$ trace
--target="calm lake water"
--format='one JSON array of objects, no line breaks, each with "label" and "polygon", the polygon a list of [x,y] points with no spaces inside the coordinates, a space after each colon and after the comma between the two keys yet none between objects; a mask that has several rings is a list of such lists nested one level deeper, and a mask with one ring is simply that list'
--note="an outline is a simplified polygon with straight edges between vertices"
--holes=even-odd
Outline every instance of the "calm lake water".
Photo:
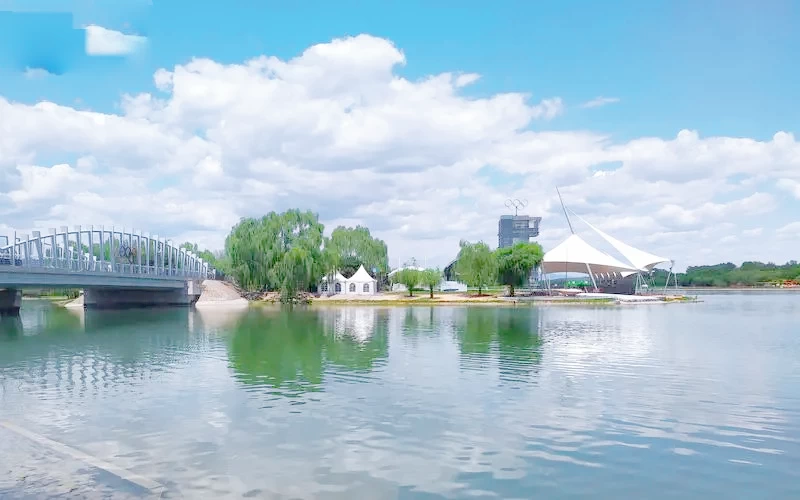
[{"label": "calm lake water", "polygon": [[[259,308],[244,312],[169,310],[75,313],[34,301],[24,303],[22,318],[0,322],[0,496],[4,498],[199,498],[378,499],[498,498],[800,499],[800,293],[709,294],[704,303],[610,307],[339,307],[286,310]],[[133,483],[109,472],[105,463],[135,474]],[[135,478],[159,482],[164,489],[146,490]]]}]

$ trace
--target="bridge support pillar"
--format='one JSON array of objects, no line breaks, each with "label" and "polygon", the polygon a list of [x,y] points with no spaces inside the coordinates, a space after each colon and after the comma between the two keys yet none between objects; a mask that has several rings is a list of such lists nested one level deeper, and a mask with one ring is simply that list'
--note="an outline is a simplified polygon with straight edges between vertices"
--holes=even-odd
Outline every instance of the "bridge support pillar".
[{"label": "bridge support pillar", "polygon": [[151,290],[133,289],[88,288],[84,289],[84,307],[92,309],[117,309],[146,307],[191,306],[199,299],[201,291],[200,286],[188,281],[186,286],[182,289]]},{"label": "bridge support pillar", "polygon": [[22,299],[22,294],[21,290],[13,289],[0,289],[0,316],[15,316],[19,315]]}]

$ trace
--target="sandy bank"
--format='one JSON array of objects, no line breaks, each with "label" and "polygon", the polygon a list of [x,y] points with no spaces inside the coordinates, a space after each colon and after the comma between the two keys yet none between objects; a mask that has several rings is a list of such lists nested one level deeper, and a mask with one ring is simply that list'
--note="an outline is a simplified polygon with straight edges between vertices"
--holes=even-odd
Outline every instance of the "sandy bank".
[{"label": "sandy bank", "polygon": [[82,293],[80,296],[75,299],[69,301],[60,305],[66,308],[83,309],[84,307],[84,297]]},{"label": "sandy bank", "polygon": [[202,284],[202,293],[195,305],[198,308],[244,308],[248,307],[248,301],[240,296],[239,292],[231,285],[225,282],[213,280],[205,280]]}]

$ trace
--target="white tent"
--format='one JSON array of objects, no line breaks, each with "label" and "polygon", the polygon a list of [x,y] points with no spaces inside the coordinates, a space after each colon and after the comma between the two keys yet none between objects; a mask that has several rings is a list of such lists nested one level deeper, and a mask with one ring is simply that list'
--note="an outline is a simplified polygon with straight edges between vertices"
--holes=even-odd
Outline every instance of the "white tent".
[{"label": "white tent", "polygon": [[658,256],[631,246],[605,233],[592,225],[573,212],[579,219],[596,232],[619,252],[634,266],[639,270],[648,272],[652,270],[656,265],[666,263],[672,263],[671,259]]},{"label": "white tent", "polygon": [[361,265],[354,275],[350,278],[346,280],[346,289],[344,293],[349,294],[375,294],[377,291],[377,280],[368,274],[363,265]]},{"label": "white tent", "polygon": [[545,254],[542,263],[542,271],[547,274],[565,272],[593,274],[608,273],[619,273],[624,276],[635,273],[637,269],[621,262],[613,257],[591,246],[576,234],[573,234],[563,242]]},{"label": "white tent", "polygon": [[[337,271],[334,276],[332,285],[329,285],[334,288],[331,291],[334,293],[343,293],[347,288],[347,279],[341,273]],[[324,276],[320,281],[320,285],[319,290],[323,292],[329,292],[328,276]]]}]

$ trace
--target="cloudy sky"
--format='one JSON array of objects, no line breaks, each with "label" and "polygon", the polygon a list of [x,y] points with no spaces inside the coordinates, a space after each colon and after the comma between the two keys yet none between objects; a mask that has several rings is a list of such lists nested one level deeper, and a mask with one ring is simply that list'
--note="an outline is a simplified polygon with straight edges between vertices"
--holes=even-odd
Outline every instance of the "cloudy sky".
[{"label": "cloudy sky", "polygon": [[[456,254],[460,238],[497,244],[497,221],[510,197],[529,201],[525,213],[543,216],[540,241],[547,250],[569,234],[554,188],[559,186],[568,206],[594,225],[631,244],[675,259],[678,266],[745,260],[784,261],[797,258],[800,235],[800,84],[795,58],[800,45],[800,7],[792,1],[746,2],[630,2],[566,7],[538,2],[503,2],[490,8],[443,2],[434,8],[418,0],[371,8],[349,0],[317,6],[312,20],[302,8],[254,8],[255,2],[168,2],[126,1],[113,3],[0,0],[0,233],[81,224],[125,226],[216,249],[239,218],[294,207],[316,211],[327,226],[364,224],[388,243],[392,262],[412,258],[443,266]],[[596,244],[588,229],[576,222],[576,230]]]}]

